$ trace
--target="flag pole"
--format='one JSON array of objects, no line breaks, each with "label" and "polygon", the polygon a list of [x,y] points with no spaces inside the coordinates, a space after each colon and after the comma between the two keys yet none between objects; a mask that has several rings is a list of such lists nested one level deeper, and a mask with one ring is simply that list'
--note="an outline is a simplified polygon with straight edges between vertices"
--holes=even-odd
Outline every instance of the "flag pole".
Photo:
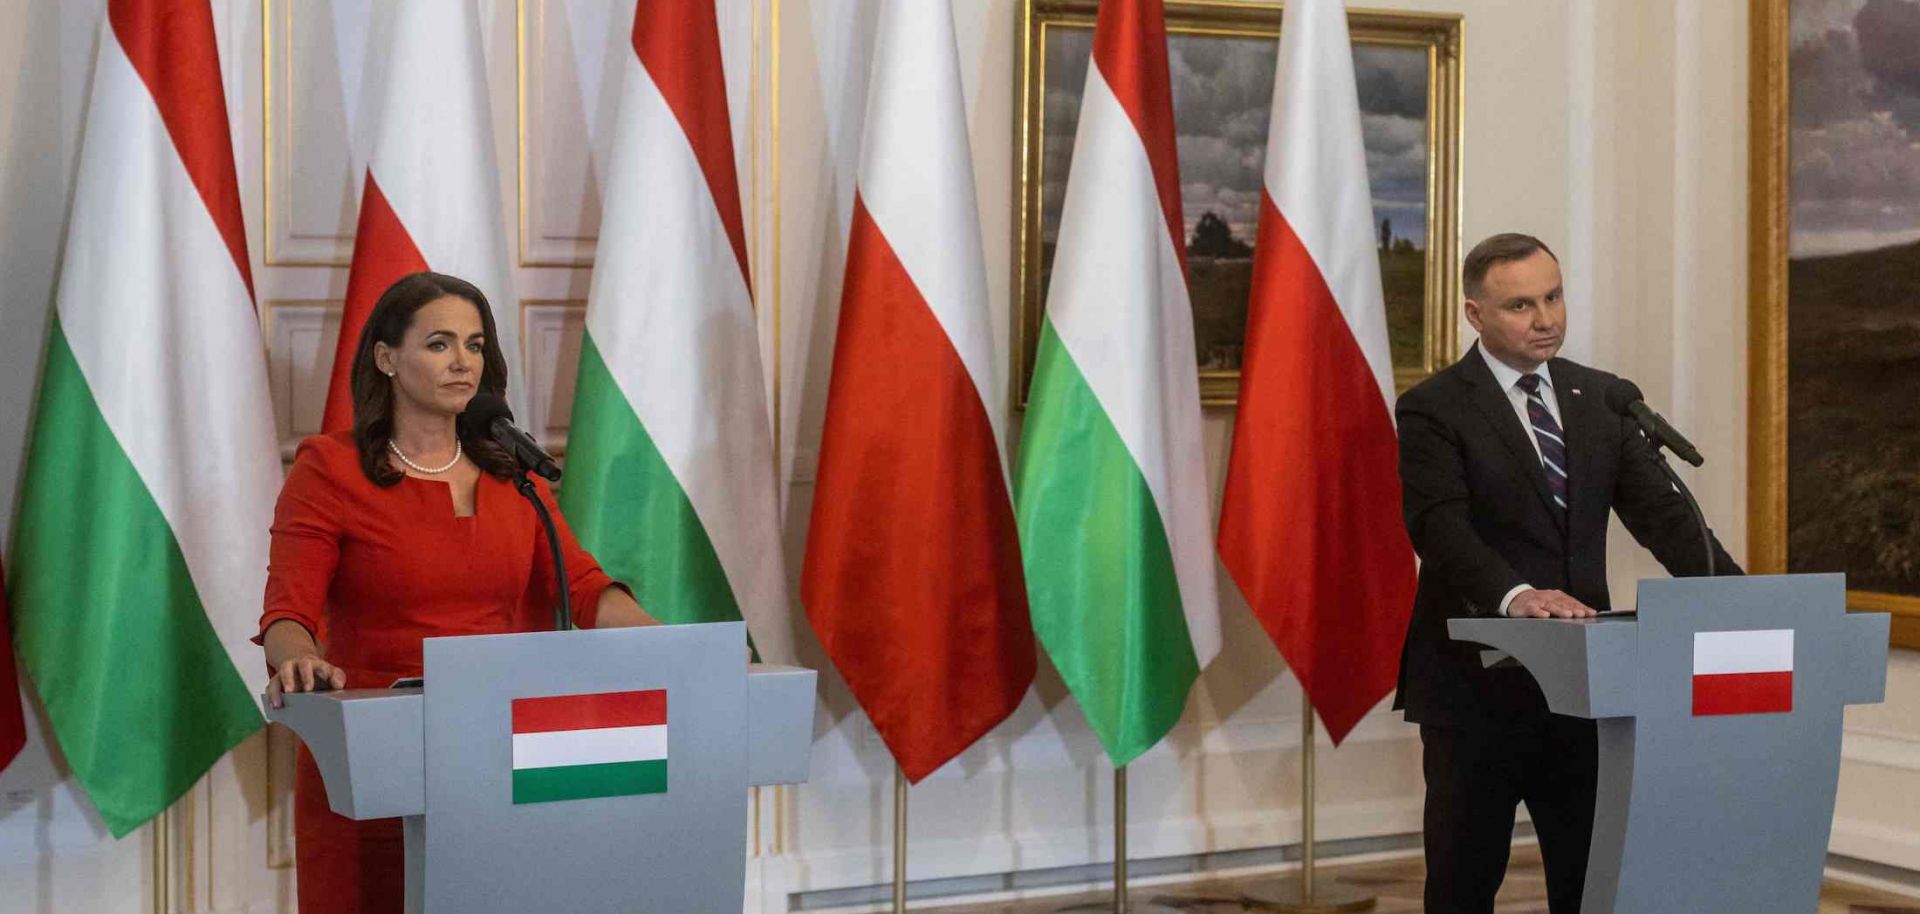
[{"label": "flag pole", "polygon": [[1283,914],[1314,914],[1371,910],[1377,903],[1376,897],[1337,881],[1316,882],[1315,822],[1316,816],[1316,728],[1314,708],[1303,687],[1301,761],[1301,795],[1302,849],[1299,875],[1253,886],[1247,892],[1248,899]]},{"label": "flag pole", "polygon": [[893,872],[892,914],[904,914],[906,907],[907,830],[908,820],[908,784],[902,769],[896,763],[894,775]]},{"label": "flag pole", "polygon": [[1127,767],[1122,765],[1114,768],[1114,830],[1113,895],[1109,901],[1078,904],[1060,909],[1057,914],[1172,914],[1178,914],[1174,909],[1155,902],[1130,897],[1129,889],[1127,838]]},{"label": "flag pole", "polygon": [[171,908],[171,854],[172,830],[169,810],[164,809],[151,820],[152,841],[150,858],[152,893],[150,902],[152,914],[167,914]]},{"label": "flag pole", "polygon": [[1123,765],[1115,767],[1114,778],[1114,914],[1128,914],[1127,820],[1127,768]]}]

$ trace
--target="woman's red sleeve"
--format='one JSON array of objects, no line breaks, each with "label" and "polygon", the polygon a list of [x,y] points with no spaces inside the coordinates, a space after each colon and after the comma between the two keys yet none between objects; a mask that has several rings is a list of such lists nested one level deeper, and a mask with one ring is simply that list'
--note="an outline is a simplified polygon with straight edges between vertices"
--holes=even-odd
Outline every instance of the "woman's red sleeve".
[{"label": "woman's red sleeve", "polygon": [[277,501],[271,532],[269,568],[262,613],[254,643],[263,644],[266,628],[283,619],[291,619],[306,628],[319,644],[327,638],[324,611],[340,553],[343,514],[339,492],[316,448],[303,442]]},{"label": "woman's red sleeve", "polygon": [[[594,557],[579,545],[557,505],[550,488],[543,480],[535,479],[536,491],[551,514],[558,533],[568,580],[568,589],[575,628],[593,628],[597,618],[598,600],[609,586],[621,586],[603,571]],[[555,601],[550,550],[544,527],[536,519],[535,554],[526,597],[522,602],[522,629],[545,630],[552,627],[552,608]]]}]

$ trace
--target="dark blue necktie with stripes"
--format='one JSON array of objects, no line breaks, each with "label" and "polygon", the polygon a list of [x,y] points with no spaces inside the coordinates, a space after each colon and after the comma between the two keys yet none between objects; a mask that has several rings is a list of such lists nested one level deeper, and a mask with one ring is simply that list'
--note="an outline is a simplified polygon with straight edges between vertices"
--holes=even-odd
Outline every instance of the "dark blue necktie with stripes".
[{"label": "dark blue necktie with stripes", "polygon": [[1541,378],[1534,374],[1525,374],[1516,382],[1526,395],[1527,412],[1535,439],[1538,444],[1543,466],[1554,502],[1563,513],[1567,508],[1567,458],[1563,432],[1545,403],[1541,391]]}]

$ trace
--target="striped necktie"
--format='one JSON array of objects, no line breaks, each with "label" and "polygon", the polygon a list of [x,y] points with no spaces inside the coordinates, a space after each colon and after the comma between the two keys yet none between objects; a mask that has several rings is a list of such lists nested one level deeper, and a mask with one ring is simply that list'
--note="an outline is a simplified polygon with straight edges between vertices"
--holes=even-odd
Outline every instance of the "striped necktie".
[{"label": "striped necktie", "polygon": [[1538,444],[1541,458],[1554,502],[1564,512],[1567,508],[1567,465],[1564,435],[1561,426],[1556,422],[1541,393],[1541,378],[1535,374],[1525,374],[1516,383],[1526,395],[1527,412],[1535,439]]}]

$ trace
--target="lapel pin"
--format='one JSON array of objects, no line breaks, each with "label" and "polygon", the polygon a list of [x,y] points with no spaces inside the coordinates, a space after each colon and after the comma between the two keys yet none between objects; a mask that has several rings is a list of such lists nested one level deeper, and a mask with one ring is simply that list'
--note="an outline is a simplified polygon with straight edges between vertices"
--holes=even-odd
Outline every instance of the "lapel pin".
[{"label": "lapel pin", "polygon": [[1575,396],[1581,395],[1581,390],[1577,388],[1571,388],[1570,393]]}]

